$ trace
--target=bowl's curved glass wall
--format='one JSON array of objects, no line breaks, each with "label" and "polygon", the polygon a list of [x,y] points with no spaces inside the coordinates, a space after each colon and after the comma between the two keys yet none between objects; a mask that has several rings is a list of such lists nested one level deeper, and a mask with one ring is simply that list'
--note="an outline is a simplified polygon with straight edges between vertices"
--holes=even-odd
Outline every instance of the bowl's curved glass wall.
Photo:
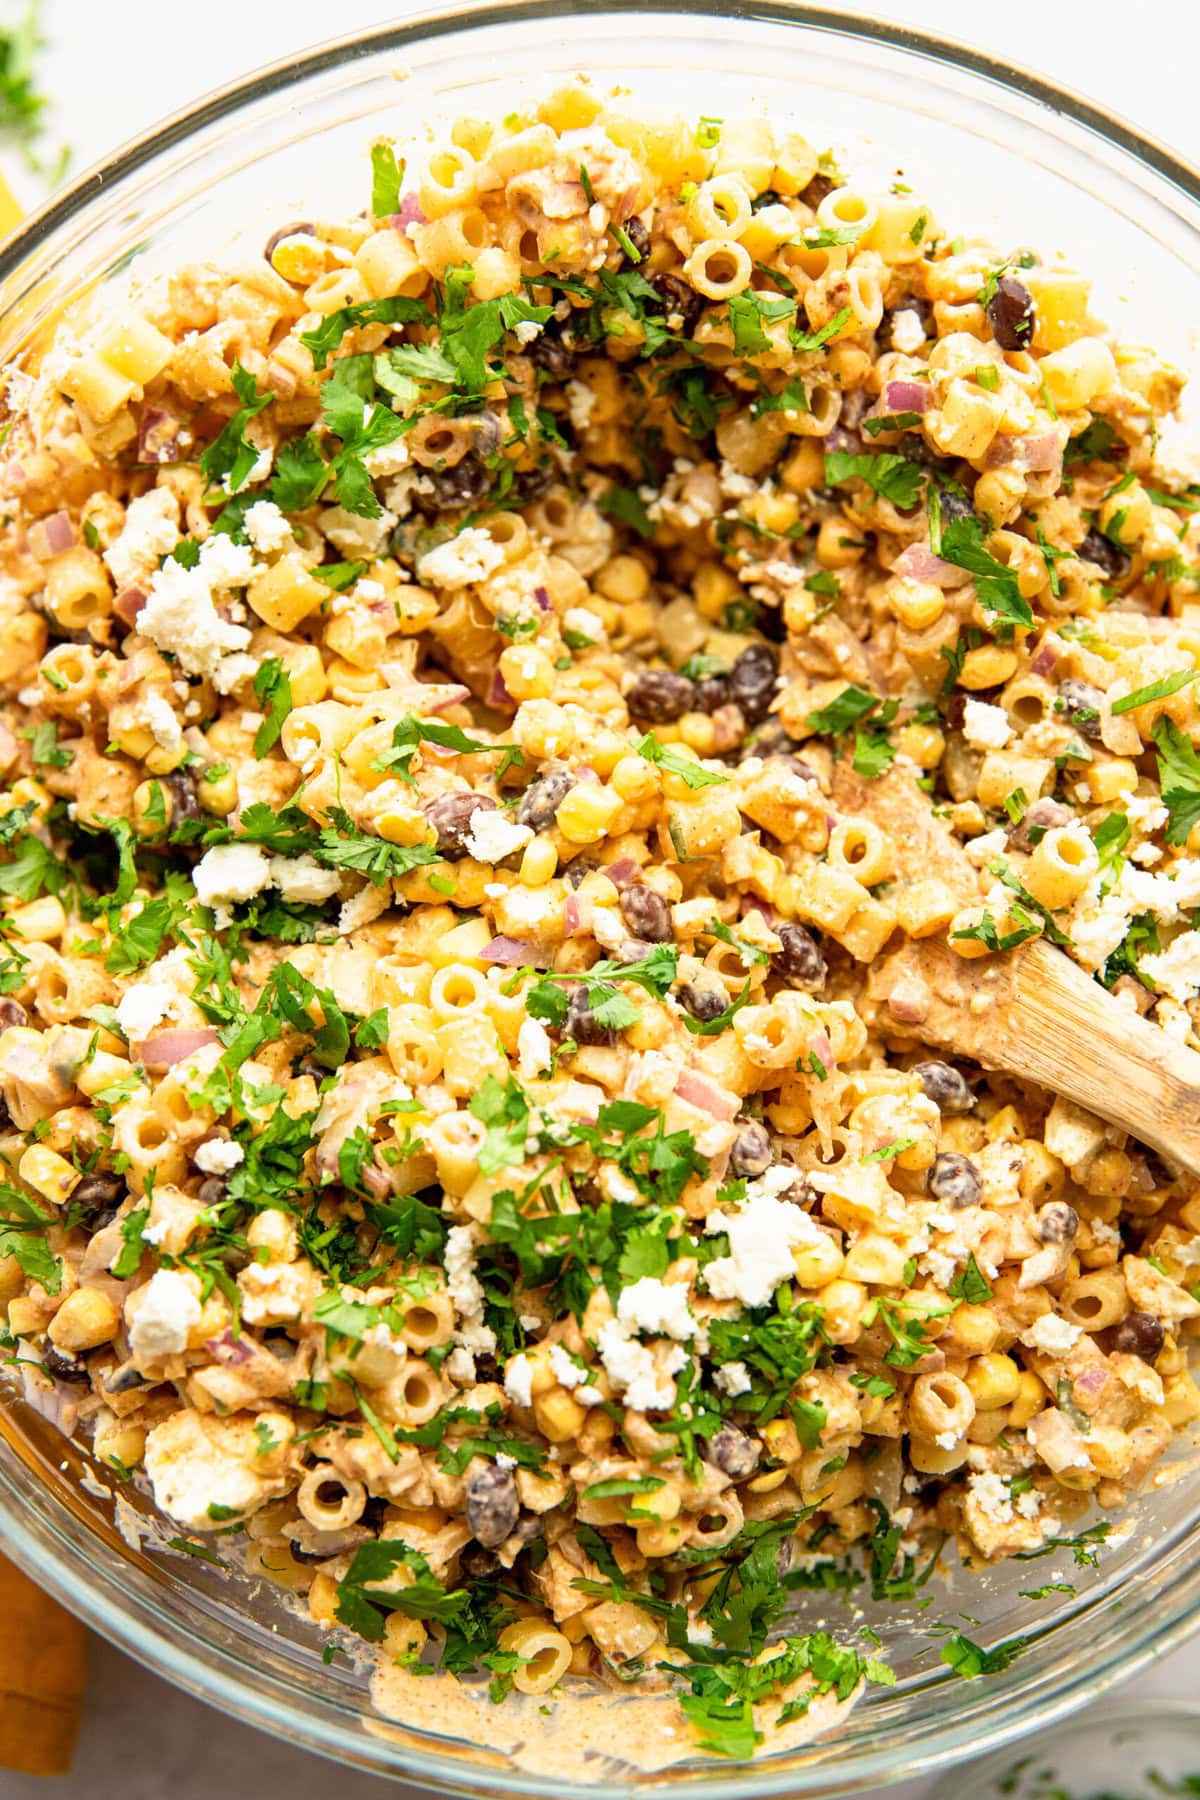
[{"label": "bowl's curved glass wall", "polygon": [[[419,158],[428,137],[460,112],[501,116],[582,70],[629,111],[664,109],[733,117],[765,106],[870,183],[908,182],[952,233],[988,235],[1006,252],[1025,244],[1063,253],[1095,274],[1098,309],[1126,335],[1154,343],[1187,367],[1197,363],[1194,323],[1200,316],[1200,182],[1171,158],[1085,107],[961,52],[862,21],[774,4],[746,5],[735,18],[710,5],[620,10],[576,2],[568,11],[533,1],[423,20],[318,52],[199,104],[76,183],[0,251],[0,350],[7,359],[81,289],[116,295],[121,283],[230,249],[252,256],[280,222],[356,209],[368,200],[367,144],[383,132]],[[835,1738],[745,1768],[712,1762],[652,1778],[581,1765],[578,1792],[616,1794],[667,1781],[719,1795],[830,1793],[897,1777],[985,1748],[1069,1708],[1180,1635],[1200,1605],[1200,1574],[1191,1551],[1200,1495],[1187,1480],[1140,1497],[1092,1568],[1073,1568],[1070,1553],[924,1590],[929,1609],[867,1609],[901,1681],[859,1705]],[[501,1758],[397,1729],[372,1714],[363,1670],[344,1659],[322,1666],[322,1635],[275,1600],[202,1561],[138,1536],[136,1509],[106,1493],[80,1453],[16,1400],[0,1413],[0,1540],[13,1557],[125,1649],[218,1706],[344,1761],[437,1787],[562,1795],[569,1787],[508,1768]],[[965,1684],[942,1668],[930,1622],[946,1622],[989,1644],[1019,1634],[1031,1642],[1005,1675]],[[850,1632],[864,1617],[830,1599],[803,1597],[804,1622]],[[1018,1592],[1063,1578],[1078,1592],[1033,1603]]]}]

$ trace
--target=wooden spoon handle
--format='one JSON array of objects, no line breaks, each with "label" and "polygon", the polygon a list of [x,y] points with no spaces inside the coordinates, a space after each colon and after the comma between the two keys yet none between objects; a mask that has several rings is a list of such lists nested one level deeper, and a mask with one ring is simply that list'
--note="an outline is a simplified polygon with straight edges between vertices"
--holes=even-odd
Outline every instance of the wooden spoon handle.
[{"label": "wooden spoon handle", "polygon": [[1130,1133],[1191,1173],[1200,1176],[1200,1056],[1127,1008],[1060,951],[1042,940],[1033,940],[1001,958],[965,960],[938,939],[910,943],[871,972],[867,993],[880,1008],[880,1028],[891,1037],[910,1037],[1044,1086]]},{"label": "wooden spoon handle", "polygon": [[0,1557],[0,1755],[0,1767],[38,1775],[63,1775],[69,1772],[81,1715],[86,1676],[85,1630],[83,1625],[5,1559]]}]

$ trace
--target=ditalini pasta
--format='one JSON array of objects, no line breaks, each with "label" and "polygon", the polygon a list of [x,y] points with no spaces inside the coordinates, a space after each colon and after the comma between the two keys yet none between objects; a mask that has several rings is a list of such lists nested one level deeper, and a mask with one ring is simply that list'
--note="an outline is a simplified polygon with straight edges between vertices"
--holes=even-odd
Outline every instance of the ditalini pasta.
[{"label": "ditalini pasta", "polygon": [[[803,1623],[796,1596],[870,1543],[873,1584],[885,1594],[950,1537],[977,1563],[1038,1550],[1124,1502],[1200,1408],[1185,1356],[1199,1310],[1200,1194],[1189,1178],[1071,1104],[905,1046],[868,980],[885,946],[940,935],[964,958],[988,958],[1044,932],[1138,1012],[1191,1041],[1200,986],[1198,489],[1159,447],[1182,380],[1149,349],[1116,343],[1091,315],[1085,276],[957,235],[901,183],[876,195],[766,121],[647,122],[614,109],[582,82],[501,123],[462,118],[414,184],[380,141],[369,214],[281,227],[258,259],[186,267],[114,321],[80,313],[7,371],[0,613],[2,1241],[8,1352],[32,1390],[53,1383],[65,1423],[197,1542],[292,1591],[320,1624],[522,1697],[580,1682],[678,1692],[699,1746],[747,1754],[767,1726],[889,1671]],[[961,853],[916,869],[886,800],[903,791],[943,822]],[[973,1675],[988,1659],[958,1636],[943,1660]]]}]

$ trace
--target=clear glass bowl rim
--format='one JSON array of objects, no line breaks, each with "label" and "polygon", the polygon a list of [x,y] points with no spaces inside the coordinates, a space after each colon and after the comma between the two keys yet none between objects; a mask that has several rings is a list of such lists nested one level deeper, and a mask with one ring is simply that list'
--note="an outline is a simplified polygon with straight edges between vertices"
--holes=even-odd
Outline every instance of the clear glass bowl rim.
[{"label": "clear glass bowl rim", "polygon": [[[0,1465],[0,1549],[101,1635],[152,1670],[214,1707],[317,1753],[392,1779],[409,1778],[444,1792],[574,1795],[579,1800],[616,1800],[651,1785],[696,1787],[708,1800],[737,1800],[785,1794],[836,1795],[921,1774],[997,1750],[1022,1734],[1058,1721],[1180,1644],[1200,1623],[1200,1566],[1182,1532],[1147,1574],[1157,1605],[1108,1593],[1098,1601],[1111,1634],[1095,1659],[1061,1658],[1015,1698],[1007,1678],[956,1687],[961,1704],[928,1720],[909,1721],[883,1744],[808,1763],[716,1765],[680,1778],[574,1783],[479,1767],[447,1752],[421,1752],[363,1732],[359,1718],[345,1724],[320,1705],[302,1710],[294,1690],[220,1648],[191,1639],[153,1603],[127,1593],[108,1572],[85,1566],[87,1529],[60,1507],[61,1519],[37,1529],[22,1516],[19,1480]],[[207,128],[299,83],[375,54],[401,51],[417,42],[487,26],[608,16],[755,21],[812,28],[854,44],[897,50],[988,83],[994,101],[1033,101],[1130,160],[1123,173],[1149,172],[1168,188],[1157,195],[1200,246],[1200,168],[1112,112],[1041,76],[948,38],[852,12],[779,0],[745,0],[734,9],[722,0],[492,0],[484,5],[440,5],[413,13],[402,22],[353,33],[269,64],[169,116],[88,169],[31,215],[0,248],[0,319],[21,270],[47,272],[39,256],[104,193]],[[1154,1710],[1188,1712],[1186,1703],[1150,1703]],[[4,1437],[20,1433],[5,1419]]]}]

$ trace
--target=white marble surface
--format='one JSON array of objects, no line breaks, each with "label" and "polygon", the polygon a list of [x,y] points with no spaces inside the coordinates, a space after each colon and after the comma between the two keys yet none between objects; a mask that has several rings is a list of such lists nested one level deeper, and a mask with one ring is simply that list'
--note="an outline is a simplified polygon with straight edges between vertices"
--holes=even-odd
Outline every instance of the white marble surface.
[{"label": "white marble surface", "polygon": [[[257,65],[324,38],[395,17],[404,7],[356,0],[209,0],[188,15],[175,0],[47,0],[46,17],[51,40],[43,77],[55,100],[54,140],[71,143],[77,170],[167,113]],[[405,1790],[330,1765],[226,1720],[140,1670],[97,1639],[92,1645],[89,1692],[74,1776],[57,1781],[0,1773],[0,1800],[205,1800],[248,1789],[260,1800],[325,1800],[335,1779],[338,1800],[356,1800]],[[964,8],[957,0],[887,0],[890,20],[970,42],[976,48],[1032,68],[1098,101],[1195,161],[1200,159],[1200,117],[1195,88],[1196,53],[1200,48],[1200,16],[1192,0],[1167,0],[1140,13],[1115,0],[994,0],[989,8]],[[1129,1693],[1142,1697],[1192,1699],[1200,1671],[1200,1647],[1179,1652],[1141,1675]],[[0,166],[23,198],[32,201],[37,192],[15,159],[0,150]],[[892,1791],[899,1800],[923,1800],[927,1783],[913,1782]]]}]

